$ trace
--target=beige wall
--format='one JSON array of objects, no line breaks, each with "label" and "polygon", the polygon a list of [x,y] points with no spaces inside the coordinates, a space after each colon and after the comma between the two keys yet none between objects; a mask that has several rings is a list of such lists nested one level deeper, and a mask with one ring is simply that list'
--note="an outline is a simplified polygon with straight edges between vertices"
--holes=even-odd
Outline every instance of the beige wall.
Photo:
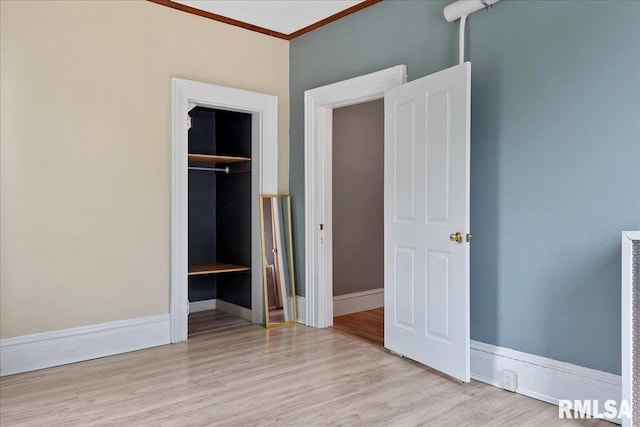
[{"label": "beige wall", "polygon": [[0,218],[0,334],[2,338],[169,312],[170,228],[170,76],[174,76],[276,95],[279,99],[280,188],[286,191],[288,179],[289,79],[289,47],[287,42],[146,2],[47,2],[4,1],[0,2],[1,83]]}]

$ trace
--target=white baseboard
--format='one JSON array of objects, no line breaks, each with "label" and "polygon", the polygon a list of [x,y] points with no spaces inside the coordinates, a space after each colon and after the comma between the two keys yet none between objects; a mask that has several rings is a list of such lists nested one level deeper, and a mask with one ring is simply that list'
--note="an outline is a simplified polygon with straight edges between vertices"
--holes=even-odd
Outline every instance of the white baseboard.
[{"label": "white baseboard", "polygon": [[234,315],[249,321],[252,321],[252,312],[250,309],[225,301],[216,298],[216,309],[220,311]]},{"label": "white baseboard", "polygon": [[384,288],[380,288],[371,290],[336,296],[333,297],[333,315],[338,316],[383,307],[384,305]]},{"label": "white baseboard", "polygon": [[169,314],[110,322],[99,324],[9,338],[0,340],[0,376],[4,376],[87,360],[166,344],[170,344],[170,318]]},{"label": "white baseboard", "polygon": [[619,404],[622,396],[620,376],[543,357],[471,340],[471,375],[474,379],[503,389],[503,370],[507,369],[516,372],[517,393],[557,405],[559,400],[598,400],[602,406],[606,400],[615,400]]},{"label": "white baseboard", "polygon": [[296,295],[296,304],[297,318],[297,322],[306,325],[306,301],[305,297]]},{"label": "white baseboard", "polygon": [[205,300],[199,301],[189,302],[189,313],[194,313],[198,312],[211,310],[216,309],[216,299]]}]

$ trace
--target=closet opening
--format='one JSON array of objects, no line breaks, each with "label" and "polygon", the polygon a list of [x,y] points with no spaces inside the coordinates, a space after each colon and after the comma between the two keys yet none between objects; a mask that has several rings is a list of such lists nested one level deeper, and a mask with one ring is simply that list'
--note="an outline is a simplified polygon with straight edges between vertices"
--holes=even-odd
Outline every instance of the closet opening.
[{"label": "closet opening", "polygon": [[332,152],[331,157],[332,191],[332,241],[333,325],[334,329],[356,335],[380,345],[384,343],[384,144],[384,98],[332,109]]},{"label": "closet opening", "polygon": [[[264,324],[263,278],[260,231],[259,194],[276,194],[278,190],[278,101],[277,96],[172,77],[171,82],[172,93],[171,124],[172,128],[171,163],[172,167],[171,196],[171,276],[169,314],[171,343],[176,343],[188,339],[189,310],[193,314],[200,310],[221,309],[258,324]],[[189,174],[205,173],[210,178],[203,185],[211,190],[204,198],[209,202],[202,208],[209,211],[209,217],[201,212],[200,221],[207,220],[203,235],[212,236],[215,222],[215,246],[210,238],[199,254],[189,250],[189,202],[195,202],[198,197],[189,196]],[[206,138],[197,149],[189,146],[189,134],[203,133]],[[240,267],[241,271],[211,269],[206,266],[215,262]],[[246,218],[250,218],[249,233],[236,228],[237,234],[231,234],[232,221],[243,222],[242,229],[246,227]],[[189,278],[194,282],[209,281],[208,287],[200,283],[194,284],[191,290],[193,301],[189,301]],[[196,115],[218,118],[201,125]],[[250,264],[246,263],[247,241],[250,241]],[[242,188],[243,196],[234,190],[235,186]],[[195,117],[197,131],[192,129]],[[190,264],[189,255],[202,258],[194,258]],[[223,208],[222,203],[228,204],[229,210]],[[199,168],[218,169],[204,171]],[[252,284],[247,290],[247,281]],[[191,192],[199,192],[196,187]],[[212,276],[207,279],[199,276]]]},{"label": "closet opening", "polygon": [[231,316],[236,316],[252,322],[252,215],[251,202],[258,194],[252,194],[252,114],[197,106],[189,111],[188,148],[188,294],[189,306],[188,337],[214,330],[229,321]]}]

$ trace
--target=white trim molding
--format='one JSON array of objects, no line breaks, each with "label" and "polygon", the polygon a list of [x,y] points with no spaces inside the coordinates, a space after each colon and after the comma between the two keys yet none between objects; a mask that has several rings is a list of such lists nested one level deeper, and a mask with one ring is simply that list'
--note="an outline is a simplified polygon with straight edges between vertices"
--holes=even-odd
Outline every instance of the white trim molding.
[{"label": "white trim molding", "polygon": [[306,317],[306,300],[304,296],[300,296],[296,295],[296,310],[298,318],[297,317],[297,322],[306,325],[307,320]]},{"label": "white trim molding", "polygon": [[598,400],[602,406],[606,400],[614,400],[619,403],[621,399],[621,376],[608,373],[506,348],[479,342],[471,340],[471,378],[503,389],[503,370],[509,370],[516,373],[516,393],[557,405],[560,400]]},{"label": "white trim molding", "polygon": [[252,313],[251,320],[256,323],[264,323],[262,271],[258,197],[260,193],[277,194],[278,187],[278,101],[276,96],[181,79],[173,77],[171,81],[172,91],[172,157],[171,266],[170,308],[171,328],[171,343],[187,340],[188,290],[187,292],[188,211],[188,112],[196,106],[243,112],[252,114],[252,204],[251,208],[252,226]]},{"label": "white trim molding", "polygon": [[[635,406],[639,400],[640,396],[633,396],[633,390],[634,376],[639,375],[633,368],[634,353],[640,350],[633,347],[633,336],[640,332],[633,330],[639,326],[633,322],[634,267],[633,262],[634,251],[633,247],[634,243],[640,241],[640,231],[622,231],[621,254],[621,332],[622,344],[621,348],[622,395],[622,399],[630,403],[631,409],[631,413],[634,414]],[[622,421],[624,427],[631,427],[632,423],[632,419],[626,419]],[[637,277],[636,282],[635,286],[637,286]]]},{"label": "white trim molding", "polygon": [[205,300],[189,302],[189,313],[193,313],[205,311],[212,310],[216,309],[216,299],[208,299],[210,300]]},{"label": "white trim molding", "polygon": [[379,288],[365,291],[341,295],[333,297],[333,315],[338,316],[384,307],[384,288]]},{"label": "white trim molding", "polygon": [[332,176],[331,158],[332,152],[332,109],[383,98],[385,90],[405,83],[407,79],[406,65],[399,65],[384,70],[317,88],[305,91],[305,273],[305,289],[307,322],[310,327],[327,327],[332,325],[333,319],[332,286],[332,196],[331,192]]},{"label": "white trim molding", "polygon": [[216,309],[223,312],[234,315],[243,319],[250,321],[252,321],[252,310],[233,303],[228,302],[223,300],[217,299],[216,302]]},{"label": "white trim molding", "polygon": [[0,340],[0,376],[9,375],[67,364],[163,345],[170,343],[170,319],[168,314],[131,319],[34,334]]}]

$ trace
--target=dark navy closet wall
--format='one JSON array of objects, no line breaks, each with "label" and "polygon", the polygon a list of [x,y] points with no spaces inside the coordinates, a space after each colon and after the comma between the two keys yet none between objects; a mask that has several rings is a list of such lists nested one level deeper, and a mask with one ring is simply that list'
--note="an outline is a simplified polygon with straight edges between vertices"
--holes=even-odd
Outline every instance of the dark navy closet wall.
[{"label": "dark navy closet wall", "polygon": [[[216,167],[229,167],[230,173],[196,170],[189,170],[189,264],[204,264],[218,262],[247,266],[251,266],[251,199],[258,196],[251,194],[251,162],[223,164]],[[192,124],[189,134],[189,153],[228,156],[251,157],[251,114],[196,107],[190,113]],[[219,299],[251,309],[251,272],[190,276],[189,281],[189,302],[211,299]]]}]

